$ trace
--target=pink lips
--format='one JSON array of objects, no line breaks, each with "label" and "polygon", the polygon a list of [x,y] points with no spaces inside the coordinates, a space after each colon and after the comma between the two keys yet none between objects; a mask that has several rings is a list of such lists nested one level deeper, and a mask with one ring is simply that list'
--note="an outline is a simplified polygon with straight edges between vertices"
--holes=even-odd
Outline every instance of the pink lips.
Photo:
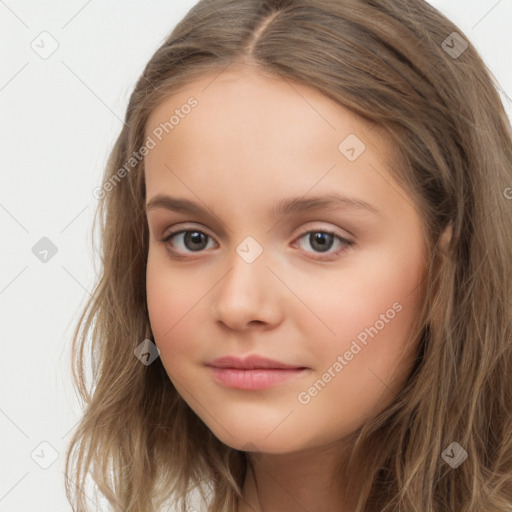
[{"label": "pink lips", "polygon": [[206,364],[211,370],[213,378],[221,384],[235,389],[256,390],[266,389],[305,372],[307,368],[287,364],[255,355],[242,359],[228,356],[216,359]]}]

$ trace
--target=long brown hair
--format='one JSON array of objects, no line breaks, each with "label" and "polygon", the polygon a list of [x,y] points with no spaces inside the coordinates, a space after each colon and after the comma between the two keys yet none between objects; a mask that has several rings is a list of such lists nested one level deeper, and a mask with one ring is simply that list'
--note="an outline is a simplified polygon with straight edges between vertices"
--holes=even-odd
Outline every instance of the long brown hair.
[{"label": "long brown hair", "polygon": [[[152,337],[146,302],[145,277],[149,234],[145,216],[144,154],[146,122],[151,112],[168,96],[205,73],[215,74],[239,63],[249,63],[266,73],[312,86],[388,133],[394,147],[395,163],[389,170],[414,198],[428,232],[430,265],[422,321],[424,326],[417,360],[405,387],[387,409],[353,433],[345,477],[365,475],[364,486],[352,489],[357,498],[356,511],[445,512],[449,510],[511,512],[512,498],[512,131],[491,74],[463,32],[424,0],[202,0],[191,9],[149,61],[130,98],[124,126],[111,153],[99,197],[97,220],[100,224],[102,268],[93,295],[82,314],[73,339],[73,368],[75,384],[84,403],[84,414],[69,445],[66,462],[66,491],[75,511],[92,510],[86,485],[88,475],[115,512],[151,512],[174,497],[184,510],[192,510],[186,494],[199,485],[211,511],[236,511],[250,456],[219,441],[176,392],[159,358],[146,367],[133,354],[142,341]],[[456,469],[442,455],[455,442],[467,452],[468,458]],[[92,362],[91,382],[87,384],[89,357]]]}]

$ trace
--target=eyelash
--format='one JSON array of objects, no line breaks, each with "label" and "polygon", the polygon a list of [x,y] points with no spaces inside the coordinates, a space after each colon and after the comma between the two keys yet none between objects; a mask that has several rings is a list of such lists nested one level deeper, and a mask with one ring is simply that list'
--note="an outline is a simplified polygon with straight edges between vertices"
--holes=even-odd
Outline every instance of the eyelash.
[{"label": "eyelash", "polygon": [[[339,256],[355,244],[355,242],[346,239],[342,237],[335,232],[327,229],[323,230],[319,229],[310,230],[304,231],[298,236],[296,240],[300,240],[307,235],[314,233],[320,233],[330,235],[332,236],[345,246],[334,252],[327,251],[326,253],[318,252],[314,254],[327,254],[331,257],[335,256]],[[171,247],[171,239],[177,235],[189,233],[200,233],[210,239],[214,239],[206,233],[198,229],[182,229],[170,233],[160,240],[173,255],[177,259],[187,259],[189,258]],[[192,251],[186,254],[200,254],[204,252],[204,249],[200,251]],[[330,258],[319,257],[321,258],[316,257],[315,260],[326,260]]]}]

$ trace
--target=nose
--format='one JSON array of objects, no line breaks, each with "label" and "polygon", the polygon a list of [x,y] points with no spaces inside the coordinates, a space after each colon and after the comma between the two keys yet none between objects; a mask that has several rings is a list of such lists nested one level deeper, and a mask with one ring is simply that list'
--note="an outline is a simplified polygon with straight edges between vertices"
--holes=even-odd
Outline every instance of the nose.
[{"label": "nose", "polygon": [[215,320],[234,330],[244,331],[252,328],[265,329],[274,327],[282,321],[283,315],[284,296],[285,288],[279,281],[271,270],[267,267],[266,260],[263,255],[249,264],[233,250],[233,255],[228,262],[230,268],[215,288],[213,296],[213,312]]}]

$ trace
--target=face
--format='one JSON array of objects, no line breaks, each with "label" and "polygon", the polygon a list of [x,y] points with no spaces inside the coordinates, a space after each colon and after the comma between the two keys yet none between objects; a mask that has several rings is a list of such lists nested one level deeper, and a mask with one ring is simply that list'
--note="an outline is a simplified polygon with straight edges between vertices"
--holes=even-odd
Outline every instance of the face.
[{"label": "face", "polygon": [[308,86],[265,75],[250,69],[234,69],[202,77],[168,98],[152,112],[145,131],[155,144],[145,158],[146,206],[150,237],[147,270],[147,299],[153,336],[168,376],[184,400],[221,441],[240,450],[252,444],[265,453],[282,453],[334,444],[387,406],[404,385],[419,347],[410,332],[422,302],[426,259],[422,224],[409,195],[392,179],[387,167],[392,149],[383,134],[343,107]]}]

